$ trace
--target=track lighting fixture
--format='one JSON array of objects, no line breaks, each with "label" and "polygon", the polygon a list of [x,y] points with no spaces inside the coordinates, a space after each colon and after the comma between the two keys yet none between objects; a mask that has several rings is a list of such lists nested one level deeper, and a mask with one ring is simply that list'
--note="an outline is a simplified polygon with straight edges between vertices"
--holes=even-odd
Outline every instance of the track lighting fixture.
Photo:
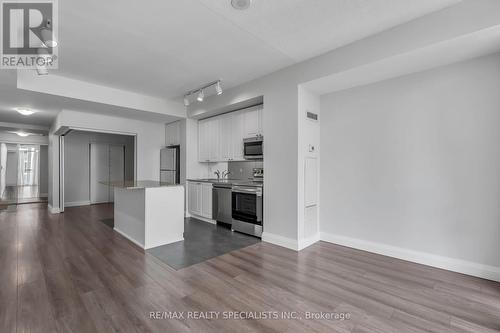
[{"label": "track lighting fixture", "polygon": [[[217,80],[209,83],[203,86],[188,92],[184,95],[184,104],[187,108],[191,103],[190,98],[191,95],[197,95],[196,100],[199,102],[203,102],[205,97],[205,94],[208,88],[214,87],[216,95],[221,95],[223,91],[222,89],[221,80]],[[208,91],[212,91],[214,90],[210,90]]]}]

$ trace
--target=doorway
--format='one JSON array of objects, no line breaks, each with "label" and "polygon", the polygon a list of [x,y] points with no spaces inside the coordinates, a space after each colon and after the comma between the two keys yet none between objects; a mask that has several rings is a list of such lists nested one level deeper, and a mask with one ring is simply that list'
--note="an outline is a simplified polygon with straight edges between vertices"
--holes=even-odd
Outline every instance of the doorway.
[{"label": "doorway", "polygon": [[60,174],[62,187],[60,191],[61,207],[71,207],[114,202],[114,190],[101,182],[118,181],[127,181],[135,179],[135,135],[108,133],[72,129],[65,133],[61,157],[61,170]]},{"label": "doorway", "polygon": [[42,145],[0,143],[0,167],[1,171],[0,176],[0,200],[4,205],[15,205],[19,204],[47,202],[48,192],[48,146]]}]

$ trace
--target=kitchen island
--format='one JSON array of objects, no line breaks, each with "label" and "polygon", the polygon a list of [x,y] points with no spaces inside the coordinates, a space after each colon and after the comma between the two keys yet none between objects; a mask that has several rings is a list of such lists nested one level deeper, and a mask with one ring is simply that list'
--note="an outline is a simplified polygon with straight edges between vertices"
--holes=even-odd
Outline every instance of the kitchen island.
[{"label": "kitchen island", "polygon": [[103,184],[114,188],[114,230],[142,248],[147,249],[183,240],[184,226],[184,187],[180,185],[148,180],[142,181],[100,182]]}]

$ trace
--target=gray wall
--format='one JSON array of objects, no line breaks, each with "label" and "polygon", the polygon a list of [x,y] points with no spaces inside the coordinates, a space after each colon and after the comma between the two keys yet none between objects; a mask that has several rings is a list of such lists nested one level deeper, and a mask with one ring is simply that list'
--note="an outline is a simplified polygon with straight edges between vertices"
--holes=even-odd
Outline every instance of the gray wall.
[{"label": "gray wall", "polygon": [[15,151],[8,151],[7,156],[6,177],[6,185],[9,186],[15,186],[17,185],[18,163],[18,154],[17,150]]},{"label": "gray wall", "polygon": [[321,232],[500,267],[500,54],[466,62],[373,85],[324,96],[321,100],[321,142],[322,146],[321,173],[321,206],[320,210]]},{"label": "gray wall", "polygon": [[65,136],[65,171],[65,203],[88,203],[90,199],[89,186],[89,143],[102,143],[125,144],[125,179],[134,179],[134,137],[128,136],[89,132],[74,131]]}]

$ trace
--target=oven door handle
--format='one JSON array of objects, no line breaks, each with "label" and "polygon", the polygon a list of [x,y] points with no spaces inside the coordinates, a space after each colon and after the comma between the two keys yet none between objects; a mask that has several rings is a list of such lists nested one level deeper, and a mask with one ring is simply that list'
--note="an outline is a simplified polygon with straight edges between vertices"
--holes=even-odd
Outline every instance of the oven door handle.
[{"label": "oven door handle", "polygon": [[261,197],[262,196],[262,192],[257,190],[253,191],[253,190],[234,189],[231,191],[234,193],[249,194],[253,194],[257,196],[257,197]]}]

